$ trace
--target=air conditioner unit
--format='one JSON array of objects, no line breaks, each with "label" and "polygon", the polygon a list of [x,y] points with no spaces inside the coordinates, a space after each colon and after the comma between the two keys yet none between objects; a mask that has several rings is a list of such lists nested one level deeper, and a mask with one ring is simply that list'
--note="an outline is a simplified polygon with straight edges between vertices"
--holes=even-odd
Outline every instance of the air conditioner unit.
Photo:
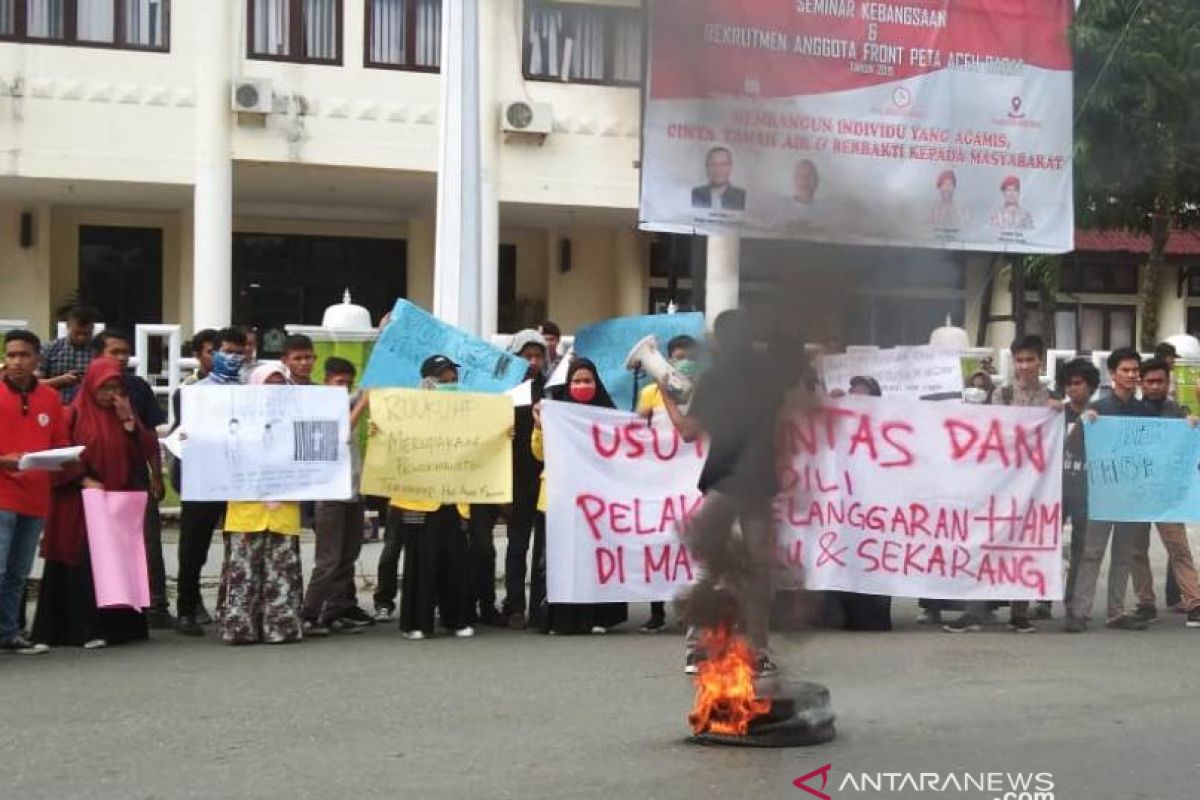
[{"label": "air conditioner unit", "polygon": [[501,112],[501,128],[503,132],[511,134],[525,134],[545,136],[551,133],[552,127],[552,109],[549,104],[533,103],[521,100],[503,102]]},{"label": "air conditioner unit", "polygon": [[232,86],[232,109],[240,113],[269,114],[273,109],[273,101],[274,97],[271,81],[266,79],[236,79]]}]

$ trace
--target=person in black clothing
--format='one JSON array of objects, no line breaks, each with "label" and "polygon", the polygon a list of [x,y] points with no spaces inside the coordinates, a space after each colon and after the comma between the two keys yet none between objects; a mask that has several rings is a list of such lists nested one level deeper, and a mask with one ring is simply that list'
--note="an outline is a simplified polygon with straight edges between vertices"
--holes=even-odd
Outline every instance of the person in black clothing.
[{"label": "person in black clothing", "polygon": [[[736,578],[739,629],[757,653],[755,668],[760,675],[776,671],[770,656],[768,626],[772,595],[772,572],[776,562],[773,500],[779,489],[776,473],[776,431],[785,389],[776,358],[755,346],[747,318],[738,310],[724,311],[714,323],[714,362],[698,381],[686,415],[667,391],[663,392],[666,411],[686,442],[708,435],[708,453],[698,484],[705,497],[703,507],[684,532],[685,541],[704,574],[690,598],[694,602],[698,592],[709,593],[730,576],[732,561],[740,562]],[[731,558],[730,546],[735,523],[740,526],[739,558]],[[691,648],[685,669],[690,671],[694,661],[704,656]],[[711,624],[716,620],[697,620],[689,610],[689,623]]]},{"label": "person in black clothing", "polygon": [[[176,630],[183,635],[200,636],[204,633],[202,626],[212,622],[211,615],[204,606],[200,591],[200,576],[208,555],[214,530],[220,525],[226,508],[226,502],[181,501],[180,534],[178,546],[177,605]],[[246,337],[240,328],[226,328],[214,333],[203,331],[193,338],[193,349],[200,361],[203,375],[193,386],[238,385],[240,381]],[[177,391],[172,397],[175,425],[179,425],[182,418],[181,392]],[[182,472],[178,459],[172,472],[173,486],[182,493]]]},{"label": "person in black clothing", "polygon": [[[628,605],[624,603],[542,603],[546,595],[546,576],[544,538],[540,545],[535,542],[534,573],[531,583],[531,601],[540,604],[530,606],[535,611],[544,608],[540,629],[551,635],[604,634],[628,619]],[[616,408],[600,377],[596,364],[585,358],[575,358],[570,361],[566,376],[566,384],[553,388],[552,399],[559,402],[579,404],[602,408]],[[541,404],[534,407],[535,428],[531,436],[531,451],[540,461],[545,457],[544,434],[541,423]],[[546,495],[545,497],[544,475],[539,492],[538,513],[539,524],[545,528]]]},{"label": "person in black clothing", "polygon": [[[531,585],[528,606],[526,600],[527,561],[532,534],[535,565],[544,549],[545,535],[544,518],[537,513],[537,501],[543,464],[533,456],[530,445],[534,425],[532,405],[515,409],[513,451],[513,502],[509,513],[505,567],[506,594],[500,611],[512,629],[524,629],[529,623],[539,628],[543,620],[536,619],[544,598],[544,586]],[[532,382],[532,398],[534,405],[542,399],[544,391],[544,366],[547,356],[546,340],[536,330],[529,329],[518,332],[514,337],[509,350],[528,362],[527,380]],[[526,620],[527,607],[535,619]]]},{"label": "person in black clothing", "polygon": [[[150,589],[151,606],[147,613],[147,624],[154,629],[170,629],[175,625],[170,613],[166,587],[166,576],[161,537],[162,528],[159,505],[165,494],[161,457],[161,452],[154,452],[150,461],[149,489],[144,524],[144,532]],[[114,328],[106,328],[93,339],[93,349],[97,357],[109,357],[117,360],[124,371],[123,382],[132,411],[147,431],[154,432],[168,420],[152,388],[145,380],[129,371],[128,367],[132,354],[132,342],[127,333]]]},{"label": "person in black clothing", "polygon": [[1064,604],[1070,609],[1084,547],[1088,522],[1087,494],[1086,453],[1080,421],[1099,385],[1100,375],[1096,367],[1088,359],[1078,358],[1061,365],[1056,376],[1059,393],[1065,398],[1064,411],[1067,432],[1064,441],[1062,496],[1062,516],[1064,528],[1069,521],[1072,532],[1068,573],[1064,597]]}]

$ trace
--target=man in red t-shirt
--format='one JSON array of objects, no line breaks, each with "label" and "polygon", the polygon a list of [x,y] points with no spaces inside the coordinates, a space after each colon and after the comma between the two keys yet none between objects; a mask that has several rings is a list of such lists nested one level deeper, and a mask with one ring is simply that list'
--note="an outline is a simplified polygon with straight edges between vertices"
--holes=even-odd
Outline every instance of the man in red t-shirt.
[{"label": "man in red t-shirt", "polygon": [[69,445],[68,435],[58,394],[51,388],[40,383],[35,373],[40,359],[40,339],[29,331],[11,330],[4,337],[4,372],[0,384],[0,651],[33,654],[45,652],[49,648],[31,645],[20,630],[18,623],[25,584],[33,564],[42,528],[50,507],[50,481],[48,473],[18,470],[22,454]]}]

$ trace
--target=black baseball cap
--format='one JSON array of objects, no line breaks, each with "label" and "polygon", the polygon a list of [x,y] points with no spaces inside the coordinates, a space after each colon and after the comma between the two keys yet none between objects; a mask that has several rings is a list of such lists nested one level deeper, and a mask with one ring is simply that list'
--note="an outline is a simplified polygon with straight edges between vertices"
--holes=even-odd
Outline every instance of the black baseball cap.
[{"label": "black baseball cap", "polygon": [[435,355],[428,358],[422,363],[420,373],[422,378],[434,377],[449,369],[458,369],[459,365],[444,355]]}]

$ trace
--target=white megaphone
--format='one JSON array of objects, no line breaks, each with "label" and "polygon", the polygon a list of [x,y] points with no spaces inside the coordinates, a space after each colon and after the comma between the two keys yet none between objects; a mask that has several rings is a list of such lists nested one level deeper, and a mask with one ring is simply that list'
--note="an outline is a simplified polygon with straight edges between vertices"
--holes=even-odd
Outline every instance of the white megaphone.
[{"label": "white megaphone", "polygon": [[667,391],[678,404],[686,404],[690,399],[694,387],[692,381],[677,369],[659,352],[655,336],[649,335],[639,341],[632,349],[627,357],[625,364],[626,368],[632,371],[641,371],[650,377],[654,382],[664,385]]}]

